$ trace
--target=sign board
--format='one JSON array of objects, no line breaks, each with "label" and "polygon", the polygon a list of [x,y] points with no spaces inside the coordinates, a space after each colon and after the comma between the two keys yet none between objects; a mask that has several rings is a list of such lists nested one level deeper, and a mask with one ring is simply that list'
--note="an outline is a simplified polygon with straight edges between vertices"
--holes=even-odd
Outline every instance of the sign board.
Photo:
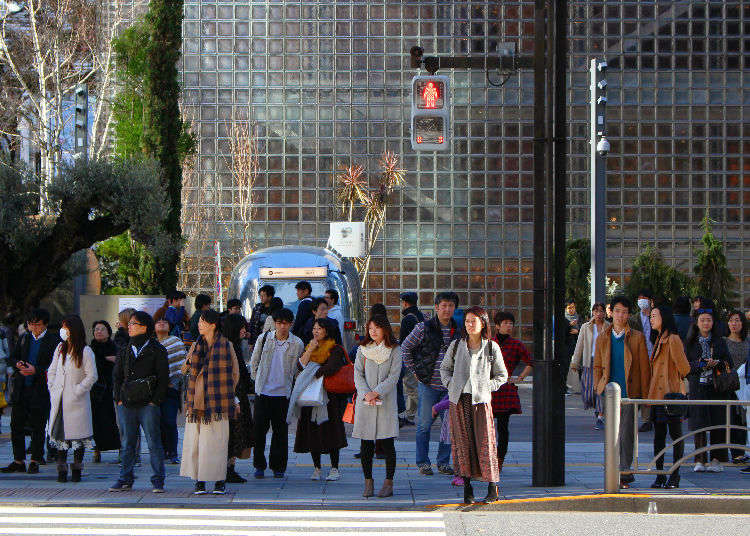
[{"label": "sign board", "polygon": [[330,228],[329,245],[344,257],[359,257],[365,255],[366,251],[366,239],[365,237],[366,227],[364,222],[330,222]]},{"label": "sign board", "polygon": [[270,268],[260,268],[259,273],[261,279],[311,279],[326,278],[328,274],[328,266],[321,267],[292,267]]},{"label": "sign board", "polygon": [[157,310],[164,305],[165,301],[166,301],[164,297],[151,297],[145,296],[141,297],[135,296],[137,297],[120,297],[118,301],[118,311],[121,311],[127,308],[132,308],[139,311],[143,311],[149,313],[152,317]]}]

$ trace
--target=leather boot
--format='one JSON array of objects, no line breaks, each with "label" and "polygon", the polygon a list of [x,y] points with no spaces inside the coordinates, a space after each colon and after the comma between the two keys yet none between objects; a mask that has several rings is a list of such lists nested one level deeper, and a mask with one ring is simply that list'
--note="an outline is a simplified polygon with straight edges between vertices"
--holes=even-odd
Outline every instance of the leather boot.
[{"label": "leather boot", "polygon": [[365,484],[363,493],[362,497],[372,497],[374,494],[374,480],[372,479],[365,479]]},{"label": "leather boot", "polygon": [[464,476],[464,504],[473,504],[476,502],[474,496],[473,489],[471,483],[470,478]]},{"label": "leather boot", "polygon": [[378,494],[378,497],[389,497],[393,495],[393,479],[385,479],[381,488]]},{"label": "leather boot", "polygon": [[498,488],[497,484],[491,481],[488,485],[488,495],[484,498],[482,502],[487,503],[491,503],[497,501],[499,497]]},{"label": "leather boot", "polygon": [[57,482],[63,483],[67,482],[68,478],[67,477],[67,470],[63,471],[59,469],[58,474]]},{"label": "leather boot", "polygon": [[80,482],[81,480],[81,473],[82,473],[81,469],[72,469],[71,474],[72,472],[71,481],[72,482]]}]

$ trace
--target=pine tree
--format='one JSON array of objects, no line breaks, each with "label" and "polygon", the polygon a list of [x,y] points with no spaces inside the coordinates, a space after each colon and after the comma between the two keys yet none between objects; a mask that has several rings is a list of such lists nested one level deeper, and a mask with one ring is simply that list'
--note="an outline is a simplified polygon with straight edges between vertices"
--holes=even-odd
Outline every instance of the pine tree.
[{"label": "pine tree", "polygon": [[650,245],[634,259],[631,276],[624,288],[625,293],[634,303],[640,289],[650,289],[658,300],[662,299],[674,304],[675,299],[682,295],[690,295],[693,287],[693,283],[689,275],[665,263],[659,250]]},{"label": "pine tree", "polygon": [[738,297],[738,293],[734,290],[737,283],[736,279],[728,269],[723,244],[712,234],[711,222],[707,212],[702,223],[704,233],[701,241],[704,248],[698,252],[697,261],[694,270],[696,277],[697,294],[713,300],[720,311],[725,313],[731,309]]}]

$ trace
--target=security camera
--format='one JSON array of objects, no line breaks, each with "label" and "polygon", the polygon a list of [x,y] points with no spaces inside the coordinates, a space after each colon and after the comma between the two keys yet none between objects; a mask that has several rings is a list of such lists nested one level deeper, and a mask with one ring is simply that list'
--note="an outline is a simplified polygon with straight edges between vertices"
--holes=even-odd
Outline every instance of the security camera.
[{"label": "security camera", "polygon": [[601,73],[601,71],[605,71],[607,69],[608,65],[606,61],[602,61],[597,64],[597,68]]},{"label": "security camera", "polygon": [[606,80],[604,79],[603,79],[599,81],[597,85],[600,90],[604,90],[606,89],[608,84]]},{"label": "security camera", "polygon": [[606,156],[609,152],[611,147],[610,143],[606,137],[602,135],[602,137],[599,141],[596,146],[597,153],[601,156]]}]

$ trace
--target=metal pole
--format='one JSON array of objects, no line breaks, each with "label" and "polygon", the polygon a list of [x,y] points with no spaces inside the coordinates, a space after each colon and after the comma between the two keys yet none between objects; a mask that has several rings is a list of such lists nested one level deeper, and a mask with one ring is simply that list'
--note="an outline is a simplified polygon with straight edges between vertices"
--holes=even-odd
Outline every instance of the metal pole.
[{"label": "metal pole", "polygon": [[602,93],[606,90],[599,87],[599,82],[604,79],[603,75],[606,63],[592,58],[590,70],[590,207],[591,232],[590,239],[591,263],[591,304],[598,302],[603,303],[606,298],[605,278],[606,274],[606,212],[605,208],[606,184],[606,155],[602,154],[597,150],[598,141],[598,132],[605,132],[605,124],[606,96]]},{"label": "metal pole", "polygon": [[620,420],[621,390],[619,384],[612,382],[606,385],[605,392],[605,480],[604,485],[606,493],[617,493],[619,490],[620,479],[619,470],[619,438]]}]

